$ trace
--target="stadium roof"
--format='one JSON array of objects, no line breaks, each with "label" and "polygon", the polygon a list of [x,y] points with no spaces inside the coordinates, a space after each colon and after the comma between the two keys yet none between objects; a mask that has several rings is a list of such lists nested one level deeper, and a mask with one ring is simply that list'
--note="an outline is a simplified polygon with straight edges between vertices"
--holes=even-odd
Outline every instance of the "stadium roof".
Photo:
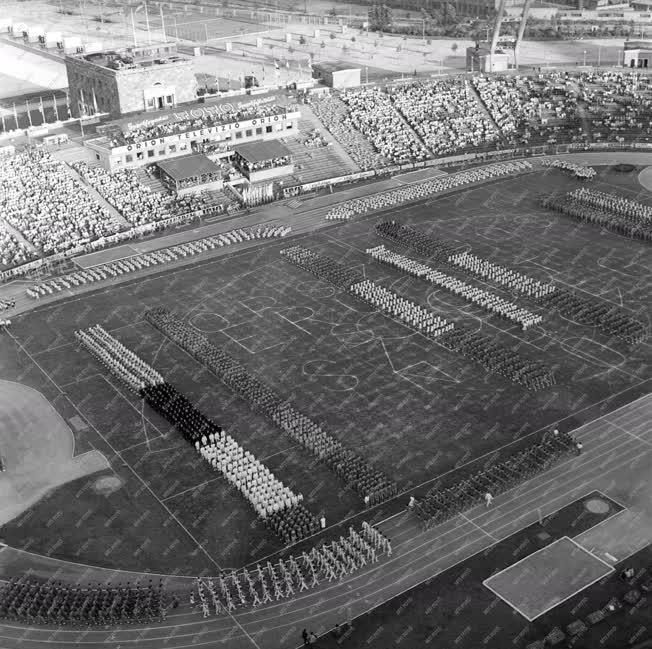
[{"label": "stadium roof", "polygon": [[290,150],[283,144],[276,140],[265,140],[261,141],[237,145],[234,149],[242,158],[251,163],[261,162],[275,158],[283,157],[291,155]]},{"label": "stadium roof", "polygon": [[191,155],[174,158],[157,163],[158,167],[176,181],[180,181],[188,178],[192,178],[203,174],[214,173],[220,173],[220,167],[206,156],[202,154]]}]

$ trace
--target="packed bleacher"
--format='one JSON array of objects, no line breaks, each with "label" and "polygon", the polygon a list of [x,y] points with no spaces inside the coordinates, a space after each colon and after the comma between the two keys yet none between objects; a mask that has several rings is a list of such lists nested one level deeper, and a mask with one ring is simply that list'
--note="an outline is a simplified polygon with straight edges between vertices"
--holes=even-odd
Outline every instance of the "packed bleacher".
[{"label": "packed bleacher", "polygon": [[353,125],[346,106],[336,94],[321,98],[311,98],[311,105],[315,114],[342,146],[361,170],[378,169],[388,165],[389,160],[376,151],[372,145]]},{"label": "packed bleacher", "polygon": [[107,332],[99,324],[84,331],[74,332],[80,343],[100,361],[104,367],[140,397],[154,410],[177,428],[184,438],[213,469],[218,472],[239,491],[261,520],[286,543],[292,543],[315,533],[319,528],[319,520],[302,505],[303,496],[295,493],[281,481],[263,464],[241,446],[220,426],[208,418],[182,394],[166,381],[158,372]]},{"label": "packed bleacher", "polygon": [[177,197],[167,193],[156,192],[141,182],[135,170],[127,169],[111,172],[98,165],[91,167],[86,162],[76,162],[71,165],[89,185],[90,185],[128,221],[135,226],[167,218],[174,215],[199,209],[205,204],[202,198],[193,194]]},{"label": "packed bleacher", "polygon": [[311,419],[296,409],[292,404],[241,365],[223,349],[215,346],[191,326],[175,317],[170,311],[160,307],[146,312],[147,320],[185,350],[198,361],[212,371],[215,376],[253,408],[263,414],[295,441],[301,445],[340,476],[347,486],[361,495],[369,505],[373,505],[393,497],[397,491],[396,485],[381,472]]},{"label": "packed bleacher", "polygon": [[473,169],[431,179],[388,191],[355,199],[336,205],[326,215],[326,220],[348,220],[357,215],[388,208],[402,203],[420,200],[429,196],[459,187],[492,179],[498,177],[519,173],[531,170],[531,164],[525,160],[512,162],[496,163]]},{"label": "packed bleacher", "polygon": [[479,305],[488,312],[498,314],[504,318],[520,325],[523,331],[542,322],[542,317],[500,296],[475,286],[469,284],[453,276],[441,272],[413,259],[387,249],[382,245],[365,251],[375,260],[401,270],[413,276],[418,277],[460,296],[474,304]]},{"label": "packed bleacher", "polygon": [[548,144],[586,141],[587,136],[582,127],[582,122],[577,112],[577,103],[573,88],[573,75],[565,72],[554,72],[543,75],[528,77],[510,75],[474,76],[472,83],[481,100],[500,129],[503,142],[508,145]]},{"label": "packed bleacher", "polygon": [[296,559],[291,555],[285,559],[281,558],[274,563],[268,560],[264,565],[257,563],[255,568],[224,572],[213,578],[197,578],[196,588],[191,597],[191,604],[201,608],[204,616],[230,614],[238,608],[256,607],[289,598],[319,585],[321,581],[341,580],[366,566],[376,564],[383,556],[392,557],[391,541],[373,525],[363,521],[360,531],[349,526],[348,535],[305,551]]},{"label": "packed bleacher", "polygon": [[279,226],[253,226],[246,228],[240,228],[216,235],[138,255],[113,262],[110,262],[37,283],[26,289],[27,296],[36,299],[79,286],[91,284],[142,270],[149,267],[169,264],[180,259],[197,255],[210,250],[243,242],[287,236],[291,230],[290,226],[277,225]]},{"label": "packed bleacher", "polygon": [[465,151],[476,150],[498,140],[499,132],[480,106],[467,79],[447,79],[442,80],[395,85],[387,88],[387,92],[397,108],[435,156],[442,156]]},{"label": "packed bleacher", "polygon": [[586,107],[587,116],[590,126],[592,140],[599,141],[621,142],[641,139],[648,140],[652,134],[652,126],[649,117],[652,106],[652,84],[648,74],[632,71],[597,70],[581,73],[577,80],[579,91],[577,99],[582,101]]},{"label": "packed bleacher", "polygon": [[122,146],[126,144],[134,144],[146,140],[168,136],[224,124],[240,122],[253,119],[282,114],[289,112],[291,107],[272,104],[259,104],[242,109],[235,108],[229,111],[225,111],[223,105],[219,113],[213,114],[205,114],[201,116],[169,123],[152,124],[136,128],[132,128],[126,132],[116,131],[110,134],[112,146]]},{"label": "packed bleacher", "polygon": [[350,89],[343,91],[340,96],[342,100],[347,106],[352,125],[363,134],[373,145],[378,152],[393,163],[398,164],[424,160],[430,156],[429,152],[395,108],[389,97],[382,89],[375,87]]},{"label": "packed bleacher", "polygon": [[565,160],[556,159],[554,160],[541,160],[541,166],[559,169],[568,172],[578,179],[583,180],[591,180],[598,174],[594,168],[578,164]]},{"label": "packed bleacher", "polygon": [[545,435],[543,439],[530,445],[525,449],[488,468],[484,468],[464,479],[448,487],[433,487],[424,497],[415,500],[409,510],[418,517],[425,528],[440,524],[479,504],[486,502],[487,493],[491,498],[513,488],[550,468],[555,464],[578,454],[577,442],[568,434],[556,431]]},{"label": "packed bleacher", "polygon": [[108,211],[99,205],[84,189],[64,164],[42,149],[33,149],[12,156],[0,158],[0,211],[2,218],[14,228],[43,255],[64,251],[113,233],[119,228]]},{"label": "packed bleacher", "polygon": [[27,262],[34,258],[35,256],[31,249],[10,232],[4,231],[0,229],[0,267],[10,268],[17,266]]},{"label": "packed bleacher", "polygon": [[606,229],[626,237],[651,242],[652,238],[652,218],[650,217],[651,207],[614,195],[585,188],[580,188],[567,194],[544,197],[541,201],[542,206],[573,218],[583,223],[589,223],[598,225]]},{"label": "packed bleacher", "polygon": [[91,585],[77,586],[54,581],[43,581],[31,576],[27,577],[12,578],[0,587],[0,618],[25,624],[70,625],[80,626],[95,625],[146,623],[165,620],[166,594],[162,584],[154,585],[150,582],[147,586],[135,585],[128,582],[124,585],[110,586]]}]

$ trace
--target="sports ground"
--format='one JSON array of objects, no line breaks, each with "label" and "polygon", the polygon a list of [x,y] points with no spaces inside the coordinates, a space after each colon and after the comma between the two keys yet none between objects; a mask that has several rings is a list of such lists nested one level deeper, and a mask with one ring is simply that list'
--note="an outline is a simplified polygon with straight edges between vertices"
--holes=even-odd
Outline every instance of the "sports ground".
[{"label": "sports ground", "polygon": [[[170,426],[114,381],[97,362],[74,342],[73,330],[99,323],[230,430],[288,486],[303,494],[308,509],[327,518],[326,539],[354,521],[377,520],[396,546],[392,561],[331,589],[332,603],[319,607],[320,590],[294,602],[208,621],[185,609],[160,629],[92,632],[93,642],[130,643],[140,632],[142,645],[151,646],[173,635],[165,646],[214,646],[271,647],[295,647],[307,618],[321,635],[337,621],[357,616],[440,572],[400,614],[382,614],[396,621],[446,582],[451,596],[431,608],[434,629],[461,606],[450,629],[473,627],[456,646],[477,648],[491,631],[463,601],[476,595],[501,619],[494,646],[524,646],[551,623],[547,609],[560,595],[574,596],[574,585],[561,581],[543,601],[534,601],[494,574],[556,541],[567,570],[587,573],[582,588],[611,577],[608,554],[620,561],[643,550],[652,537],[652,519],[638,495],[645,490],[644,464],[650,450],[650,342],[629,349],[586,326],[553,315],[526,332],[418,279],[372,262],[364,250],[383,242],[372,232],[375,222],[395,218],[433,236],[449,239],[485,258],[619,305],[649,324],[649,249],[641,244],[540,209],[539,196],[575,187],[576,182],[556,171],[539,171],[293,237],[218,256],[45,305],[18,317],[0,347],[0,379],[35,389],[52,405],[74,438],[74,454],[94,453],[110,465],[49,489],[46,496],[0,528],[0,538],[10,547],[0,551],[0,568],[5,577],[17,566],[35,566],[43,576],[60,560],[112,570],[182,575],[209,574],[255,562],[284,549],[226,483],[209,470]],[[143,319],[145,309],[166,305],[263,379],[397,481],[403,496],[365,513],[358,496],[223,386],[217,379]],[[556,386],[532,394],[464,359],[285,262],[278,251],[292,242],[328,255],[455,322],[472,325],[532,359],[542,360],[554,368]],[[584,454],[499,499],[490,511],[478,508],[423,535],[400,514],[409,493],[421,495],[438,481],[446,483],[556,426],[577,431],[586,444]],[[604,166],[595,185],[649,202],[634,173],[620,174]],[[365,616],[340,646],[364,646],[376,623]],[[620,546],[599,532],[618,518],[620,531],[627,529],[628,512],[636,512]],[[453,606],[459,591],[449,585],[467,570],[474,587]],[[91,644],[81,630],[51,641],[60,646]],[[584,507],[589,495],[608,504],[606,511],[592,513]],[[579,539],[586,552],[564,552],[563,538]],[[391,626],[387,621],[375,639],[389,645]],[[39,644],[45,631],[32,630],[23,640]],[[513,641],[529,617],[535,626],[519,640]],[[4,626],[0,635],[14,638],[24,630]],[[535,542],[543,522],[548,536]],[[37,561],[21,550],[51,558]],[[0,439],[11,446],[10,429]],[[588,552],[598,559],[582,563]]]}]

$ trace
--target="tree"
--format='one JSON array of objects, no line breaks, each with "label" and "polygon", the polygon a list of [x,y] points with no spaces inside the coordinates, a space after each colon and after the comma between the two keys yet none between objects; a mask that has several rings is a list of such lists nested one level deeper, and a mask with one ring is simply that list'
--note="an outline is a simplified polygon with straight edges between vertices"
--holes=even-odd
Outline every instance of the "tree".
[{"label": "tree", "polygon": [[320,45],[320,46],[322,49],[326,47],[326,45],[324,41],[322,41]]},{"label": "tree", "polygon": [[385,5],[374,4],[369,8],[368,13],[369,26],[373,30],[384,30],[391,26],[393,19],[391,9]]},{"label": "tree", "polygon": [[452,49],[453,53],[456,53],[459,47],[457,43],[453,43],[451,46],[451,51]]},{"label": "tree", "polygon": [[299,44],[301,45],[305,45],[306,43],[306,39],[304,35],[302,33],[299,38]]},{"label": "tree", "polygon": [[355,43],[356,41],[356,37],[354,36],[351,37],[351,42]]},{"label": "tree", "polygon": [[332,31],[330,34],[330,39],[333,40],[337,37],[335,35]]}]

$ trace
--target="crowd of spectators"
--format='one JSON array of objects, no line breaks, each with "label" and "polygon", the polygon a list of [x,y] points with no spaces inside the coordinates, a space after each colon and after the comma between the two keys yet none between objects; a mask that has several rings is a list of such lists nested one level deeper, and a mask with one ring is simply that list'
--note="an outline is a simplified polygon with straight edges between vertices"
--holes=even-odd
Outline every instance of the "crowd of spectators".
[{"label": "crowd of spectators", "polygon": [[347,486],[359,493],[368,504],[375,504],[395,495],[397,488],[382,472],[376,469],[314,421],[299,411],[285,398],[280,395],[241,365],[223,349],[212,344],[204,336],[162,307],[146,312],[147,320],[209,369],[228,387],[254,409],[262,413],[295,441],[300,444],[340,476]]},{"label": "crowd of spectators", "polygon": [[259,517],[287,544],[318,532],[320,521],[302,505],[303,497],[285,486],[268,468],[242,447],[221,427],[208,418],[182,394],[164,380],[158,372],[103,329],[99,324],[84,331],[76,331],[76,337],[109,371],[143,399],[149,406],[175,426],[182,435],[197,451],[204,460],[240,491]]},{"label": "crowd of spectators", "polygon": [[533,443],[523,450],[502,461],[475,473],[446,488],[434,487],[424,497],[412,501],[408,511],[418,517],[425,528],[440,524],[483,502],[490,506],[494,496],[513,488],[550,468],[555,464],[578,453],[578,443],[568,434],[556,431],[552,434],[548,434],[540,441]]},{"label": "crowd of spectators", "polygon": [[384,192],[350,200],[335,206],[326,215],[326,220],[348,220],[357,215],[392,207],[402,203],[420,200],[426,197],[462,186],[474,183],[481,182],[494,178],[531,170],[531,164],[526,161],[514,161],[497,163],[448,175],[439,176],[428,180]]},{"label": "crowd of spectators", "polygon": [[141,270],[153,266],[164,265],[180,259],[197,255],[216,248],[249,241],[273,238],[286,236],[290,231],[290,226],[255,226],[233,230],[225,233],[208,237],[116,261],[103,264],[41,282],[26,289],[27,296],[35,299],[83,285],[90,284]]},{"label": "crowd of spectators", "polygon": [[500,129],[502,137],[507,145],[520,145],[565,142],[580,142],[586,139],[578,113],[576,97],[573,91],[573,79],[568,72],[554,72],[532,77],[495,75],[474,77],[472,83],[484,105]]},{"label": "crowd of spectators", "polygon": [[574,163],[570,161],[556,159],[554,160],[541,160],[541,166],[559,169],[570,173],[579,180],[591,180],[598,174],[594,168]]},{"label": "crowd of spectators", "polygon": [[578,77],[579,94],[578,99],[585,104],[591,130],[592,139],[597,140],[623,142],[627,140],[641,139],[648,140],[652,135],[652,120],[650,116],[652,109],[652,85],[649,75],[631,71],[596,70],[591,72],[584,72]]},{"label": "crowd of spectators", "polygon": [[367,565],[378,562],[382,555],[391,556],[391,541],[374,526],[364,521],[359,532],[350,526],[348,535],[303,552],[297,560],[291,555],[286,559],[279,559],[274,565],[268,560],[263,567],[259,562],[254,570],[245,568],[238,571],[223,572],[215,578],[197,578],[197,599],[191,594],[191,604],[199,605],[202,609],[204,616],[228,614],[240,607],[255,607],[288,598],[319,585],[320,580],[340,580]]},{"label": "crowd of spectators", "polygon": [[341,98],[347,106],[352,125],[365,136],[380,154],[394,164],[401,164],[424,160],[431,156],[425,147],[393,105],[389,95],[377,87],[349,89],[341,93]]},{"label": "crowd of spectators", "polygon": [[165,193],[155,191],[141,182],[137,171],[128,169],[111,172],[98,165],[92,167],[84,162],[76,162],[71,165],[89,185],[90,185],[132,225],[140,225],[160,220],[179,214],[201,209],[206,204],[204,198],[194,194],[178,197]]},{"label": "crowd of spectators", "polygon": [[16,155],[0,158],[0,212],[4,220],[21,233],[23,237],[37,249],[40,255],[46,255],[74,248],[115,232],[119,228],[108,211],[99,205],[80,184],[63,163],[53,158],[51,154],[42,149],[32,149]]},{"label": "crowd of spectators", "polygon": [[0,229],[0,266],[7,268],[15,267],[29,261],[35,257],[31,249],[16,237],[13,233]]},{"label": "crowd of spectators", "polygon": [[442,156],[471,150],[475,151],[497,140],[499,136],[497,129],[478,102],[468,80],[464,79],[447,79],[429,82],[416,82],[388,87],[387,91],[393,103],[435,156]]},{"label": "crowd of spectators", "polygon": [[160,138],[190,131],[199,130],[217,125],[240,122],[270,116],[283,114],[290,111],[291,107],[272,104],[259,104],[249,108],[226,111],[222,110],[213,114],[206,114],[202,116],[183,120],[148,125],[137,128],[132,128],[125,132],[114,132],[110,134],[111,146],[115,147],[138,143],[149,139]]},{"label": "crowd of spectators", "polygon": [[387,158],[376,151],[371,143],[355,128],[346,106],[338,96],[330,95],[325,97],[311,99],[311,105],[316,115],[351,157],[361,170],[379,169],[386,166],[390,163]]},{"label": "crowd of spectators", "polygon": [[504,298],[485,290],[467,283],[455,277],[434,269],[423,263],[386,249],[385,246],[381,245],[366,251],[373,259],[404,271],[409,274],[423,279],[458,295],[492,313],[496,313],[507,319],[520,325],[523,331],[542,322],[542,317]]},{"label": "crowd of spectators", "polygon": [[141,624],[165,620],[166,596],[162,583],[153,586],[151,579],[147,586],[133,585],[128,581],[126,585],[108,586],[95,585],[73,586],[54,581],[42,581],[32,577],[11,577],[0,588],[0,618],[25,624],[76,625]]}]

